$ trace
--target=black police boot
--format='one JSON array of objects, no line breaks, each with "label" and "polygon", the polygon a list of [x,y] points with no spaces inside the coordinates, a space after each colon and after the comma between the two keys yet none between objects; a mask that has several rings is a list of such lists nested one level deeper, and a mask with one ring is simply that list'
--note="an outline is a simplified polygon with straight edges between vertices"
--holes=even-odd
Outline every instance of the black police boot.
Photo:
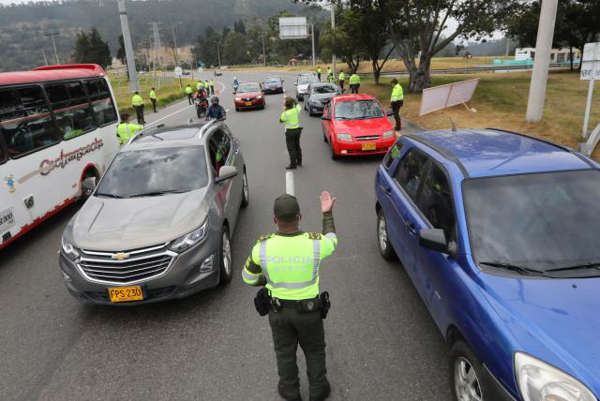
[{"label": "black police boot", "polygon": [[287,168],[285,169],[292,170],[297,168],[297,166],[291,164],[285,167]]},{"label": "black police boot", "polygon": [[310,401],[322,401],[326,400],[329,396],[331,392],[331,388],[329,383],[326,378],[325,381],[320,393],[315,395],[311,394],[310,399]]},{"label": "black police boot", "polygon": [[284,400],[289,401],[302,401],[302,399],[299,392],[295,393],[297,394],[292,395],[287,391],[280,386],[279,385],[278,391],[280,395]]}]

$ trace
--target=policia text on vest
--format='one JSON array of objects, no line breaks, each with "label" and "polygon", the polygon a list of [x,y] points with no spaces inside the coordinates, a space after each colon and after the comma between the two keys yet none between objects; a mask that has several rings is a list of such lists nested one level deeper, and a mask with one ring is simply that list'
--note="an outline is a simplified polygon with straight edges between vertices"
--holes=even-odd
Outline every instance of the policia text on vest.
[{"label": "policia text on vest", "polygon": [[272,333],[279,375],[278,392],[285,400],[300,401],[298,371],[296,360],[296,347],[299,343],[305,354],[311,401],[323,401],[330,395],[330,386],[326,376],[325,346],[323,320],[329,307],[328,293],[319,294],[319,275],[322,261],[334,253],[338,244],[332,211],[335,201],[327,191],[322,191],[321,196],[321,209],[323,213],[323,233],[307,233],[300,231],[298,225],[301,218],[300,209],[296,198],[290,195],[282,195],[274,201],[274,221],[279,227],[279,232],[261,237],[254,247],[242,271],[243,281],[248,285],[265,287],[259,291],[255,304],[260,314],[268,314]]}]

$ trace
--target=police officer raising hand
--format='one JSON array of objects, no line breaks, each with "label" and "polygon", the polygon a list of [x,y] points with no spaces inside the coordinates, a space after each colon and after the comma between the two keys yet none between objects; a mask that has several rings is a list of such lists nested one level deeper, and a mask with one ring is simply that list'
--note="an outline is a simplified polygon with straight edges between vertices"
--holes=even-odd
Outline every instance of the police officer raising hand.
[{"label": "police officer raising hand", "polygon": [[326,377],[325,344],[323,320],[326,316],[330,306],[328,292],[319,293],[319,276],[322,261],[334,253],[338,243],[332,211],[336,200],[329,192],[323,191],[320,196],[323,225],[321,233],[301,231],[299,227],[301,216],[299,204],[294,196],[285,194],[277,198],[274,203],[274,221],[278,228],[278,232],[261,237],[255,245],[242,270],[242,278],[245,283],[252,286],[265,286],[258,293],[254,301],[257,310],[261,316],[268,314],[272,333],[279,375],[278,392],[287,401],[300,401],[298,370],[296,362],[296,351],[299,343],[305,355],[309,385],[310,401],[323,401],[330,395],[330,385]]}]

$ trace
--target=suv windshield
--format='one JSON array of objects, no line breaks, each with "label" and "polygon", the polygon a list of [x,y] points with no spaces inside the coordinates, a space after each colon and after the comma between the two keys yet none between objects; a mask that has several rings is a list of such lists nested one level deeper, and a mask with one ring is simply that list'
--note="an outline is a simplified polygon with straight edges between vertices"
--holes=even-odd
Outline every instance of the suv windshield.
[{"label": "suv windshield", "polygon": [[328,85],[324,85],[322,86],[318,86],[312,87],[312,93],[315,94],[325,94],[336,93],[336,88],[332,86]]},{"label": "suv windshield", "polygon": [[379,118],[384,117],[385,114],[379,105],[375,100],[360,100],[356,101],[341,101],[335,104],[335,120],[356,119],[360,119]]},{"label": "suv windshield", "polygon": [[309,75],[303,75],[298,77],[298,83],[299,85],[308,84],[315,82],[319,82],[317,78],[315,76]]},{"label": "suv windshield", "polygon": [[597,231],[600,226],[600,171],[572,171],[485,178],[468,180],[463,185],[464,197],[472,249],[478,263],[501,268],[517,267],[535,271],[572,273],[578,270],[585,275],[600,275],[596,267],[600,267],[600,236]]},{"label": "suv windshield", "polygon": [[198,189],[207,185],[208,181],[207,168],[203,146],[191,146],[189,147],[175,147],[129,151],[122,152],[117,155],[99,185],[96,195],[123,198],[139,196],[155,196],[170,193],[186,192]]},{"label": "suv windshield", "polygon": [[245,84],[247,85],[242,85],[238,88],[237,92],[240,93],[246,93],[257,92],[261,92],[261,90],[259,86],[258,85],[250,84]]}]

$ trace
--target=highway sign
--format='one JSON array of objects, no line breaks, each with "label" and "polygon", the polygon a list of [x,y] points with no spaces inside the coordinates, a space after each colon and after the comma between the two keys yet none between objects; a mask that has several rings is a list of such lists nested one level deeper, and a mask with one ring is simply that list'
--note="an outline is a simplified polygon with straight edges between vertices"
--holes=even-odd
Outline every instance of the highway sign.
[{"label": "highway sign", "polygon": [[307,21],[305,17],[288,17],[284,18],[279,18],[279,35],[280,39],[303,39],[309,37]]},{"label": "highway sign", "polygon": [[580,75],[581,80],[600,80],[600,41],[595,43],[589,43],[585,44],[584,49],[582,60],[581,74]]}]

